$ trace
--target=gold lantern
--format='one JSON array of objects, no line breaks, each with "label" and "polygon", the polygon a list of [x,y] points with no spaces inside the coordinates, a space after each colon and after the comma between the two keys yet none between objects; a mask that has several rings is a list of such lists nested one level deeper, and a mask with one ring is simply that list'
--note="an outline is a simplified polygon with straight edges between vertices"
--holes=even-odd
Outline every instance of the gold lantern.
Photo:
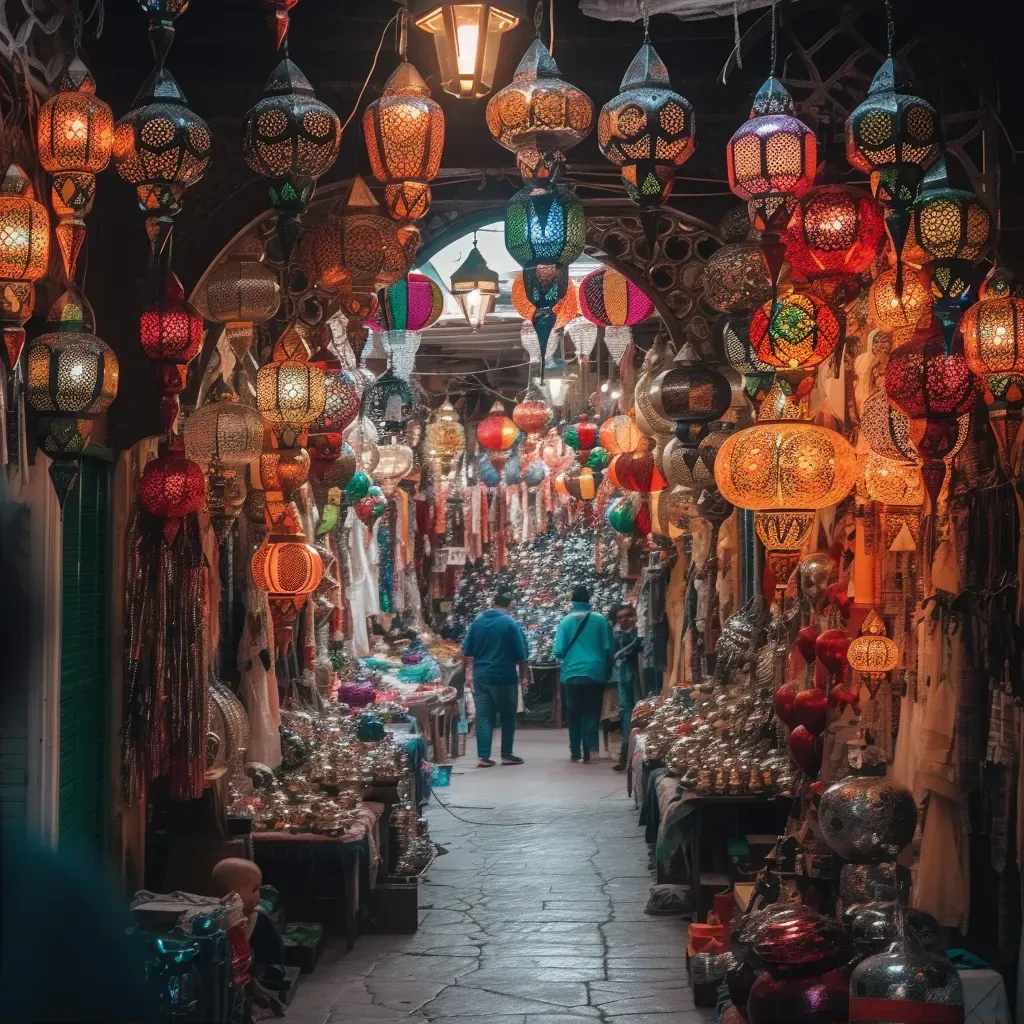
[{"label": "gold lantern", "polygon": [[388,442],[378,446],[379,460],[371,475],[372,479],[379,485],[388,498],[393,497],[403,479],[413,470],[415,458],[412,449],[393,438]]},{"label": "gold lantern", "polygon": [[898,666],[900,655],[899,647],[886,633],[884,622],[876,611],[872,610],[866,617],[862,625],[860,635],[849,644],[846,655],[848,664],[852,670],[861,674],[873,699],[877,694],[878,690],[886,675]]},{"label": "gold lantern", "polygon": [[502,35],[516,27],[524,10],[523,0],[502,0],[498,3],[420,0],[416,7],[422,9],[414,15],[416,26],[433,35],[437,52],[443,89],[456,97],[478,99],[488,94],[493,85]]},{"label": "gold lantern", "polygon": [[872,451],[864,462],[863,475],[863,488],[868,498],[880,505],[880,518],[884,543],[888,551],[911,551],[916,550],[926,491],[920,466],[916,463],[889,458]]},{"label": "gold lantern", "polygon": [[877,276],[870,287],[868,295],[868,310],[871,321],[881,330],[892,335],[894,345],[898,345],[910,339],[920,321],[930,311],[931,295],[927,274],[905,263],[901,268],[894,267],[888,268]]},{"label": "gold lantern", "polygon": [[84,298],[73,287],[62,295],[50,310],[47,319],[48,331],[35,338],[28,347],[26,358],[26,400],[38,414],[36,427],[39,445],[52,461],[49,472],[61,509],[77,478],[81,455],[89,443],[95,418],[109,407],[117,393],[119,372],[118,361],[112,349],[94,334],[92,312]]},{"label": "gold lantern", "polygon": [[499,274],[490,269],[478,248],[475,237],[473,247],[463,263],[451,276],[451,291],[459,305],[468,324],[475,331],[484,325],[487,316],[494,308],[500,289]]},{"label": "gold lantern", "polygon": [[11,164],[0,187],[0,329],[2,333],[5,357],[11,370],[18,363],[25,341],[24,325],[34,310],[34,282],[43,277],[49,265],[49,220],[46,209],[36,199],[31,181],[20,165]]},{"label": "gold lantern", "polygon": [[52,177],[51,204],[59,219],[55,231],[68,280],[74,280],[77,260],[85,235],[84,217],[92,208],[96,190],[96,175],[106,168],[111,156],[114,132],[113,116],[110,107],[96,96],[96,82],[82,61],[75,56],[67,66],[58,83],[58,91],[39,109],[37,125],[37,146],[40,164]]},{"label": "gold lantern", "polygon": [[425,433],[426,459],[440,474],[451,474],[456,468],[459,460],[466,450],[465,429],[458,419],[458,414],[450,401],[446,398],[431,420]]},{"label": "gold lantern", "polygon": [[431,98],[429,89],[414,66],[404,61],[385,83],[381,97],[368,106],[363,117],[363,129],[372,171],[376,179],[385,185],[385,203],[393,219],[400,221],[415,221],[425,216],[431,204],[431,189],[429,183],[439,172],[444,144],[445,124],[442,108]]},{"label": "gold lantern", "polygon": [[326,385],[322,369],[310,363],[305,345],[295,325],[290,324],[274,347],[273,360],[258,371],[256,383],[256,405],[265,423],[274,431],[283,447],[291,447],[302,443],[302,436],[308,427],[324,410],[326,399]]}]

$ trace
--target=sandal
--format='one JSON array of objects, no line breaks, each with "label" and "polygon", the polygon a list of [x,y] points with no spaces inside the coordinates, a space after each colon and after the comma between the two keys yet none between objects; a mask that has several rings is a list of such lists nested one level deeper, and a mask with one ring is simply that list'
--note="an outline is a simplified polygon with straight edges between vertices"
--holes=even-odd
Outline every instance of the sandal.
[{"label": "sandal", "polygon": [[487,768],[495,766],[496,762],[494,760],[481,758],[478,762],[477,767],[480,768]]},{"label": "sandal", "polygon": [[520,765],[524,763],[524,760],[516,755],[503,756],[502,755],[501,761],[502,765]]}]

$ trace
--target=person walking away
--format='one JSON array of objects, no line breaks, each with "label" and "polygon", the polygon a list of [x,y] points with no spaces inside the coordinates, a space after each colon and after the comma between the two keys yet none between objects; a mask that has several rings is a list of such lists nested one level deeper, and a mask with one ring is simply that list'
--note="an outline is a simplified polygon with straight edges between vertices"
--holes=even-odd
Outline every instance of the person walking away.
[{"label": "person walking away", "polygon": [[494,596],[493,606],[476,617],[467,634],[463,646],[466,685],[473,691],[476,707],[476,722],[478,767],[487,768],[496,765],[491,758],[493,730],[498,717],[501,723],[501,761],[503,765],[519,765],[524,761],[513,753],[518,701],[517,682],[524,690],[527,680],[528,650],[522,629],[510,614],[512,595],[506,592],[499,592]]},{"label": "person walking away", "polygon": [[572,762],[589,762],[592,754],[599,753],[599,723],[605,687],[609,680],[615,645],[611,627],[605,617],[590,608],[590,590],[582,584],[572,589],[572,611],[561,620],[556,632],[553,656],[562,662],[561,677],[564,684],[571,758]]},{"label": "person walking away", "polygon": [[619,761],[612,769],[620,772],[626,770],[628,747],[633,709],[639,697],[640,684],[639,667],[639,654],[643,643],[636,630],[636,613],[633,605],[619,605],[612,611],[613,633],[615,647],[613,672],[617,686],[622,738]]}]

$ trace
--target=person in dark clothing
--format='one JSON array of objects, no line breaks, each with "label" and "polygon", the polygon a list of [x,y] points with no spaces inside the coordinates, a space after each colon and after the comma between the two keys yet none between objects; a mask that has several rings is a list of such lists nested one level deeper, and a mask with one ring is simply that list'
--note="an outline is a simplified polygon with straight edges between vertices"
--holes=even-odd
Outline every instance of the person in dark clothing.
[{"label": "person in dark clothing", "polygon": [[615,646],[613,677],[617,685],[622,737],[619,763],[612,767],[617,771],[625,771],[632,712],[639,695],[640,680],[639,659],[642,643],[636,628],[636,612],[632,605],[618,605],[612,610],[611,619],[614,624],[613,635]]},{"label": "person in dark clothing", "polygon": [[501,761],[503,765],[516,765],[524,763],[513,751],[518,701],[517,683],[524,689],[527,683],[528,649],[522,629],[509,613],[512,603],[512,594],[500,592],[494,597],[494,606],[481,613],[472,623],[463,645],[466,686],[473,691],[476,705],[476,720],[478,767],[492,767],[495,763],[491,758],[493,730],[497,719],[501,719]]}]

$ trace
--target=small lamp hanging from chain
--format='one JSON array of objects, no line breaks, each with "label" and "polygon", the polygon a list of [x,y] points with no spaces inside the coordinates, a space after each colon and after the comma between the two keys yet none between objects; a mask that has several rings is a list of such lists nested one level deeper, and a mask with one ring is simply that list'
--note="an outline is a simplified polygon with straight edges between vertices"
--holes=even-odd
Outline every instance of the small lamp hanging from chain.
[{"label": "small lamp hanging from chain", "polygon": [[451,276],[451,291],[459,305],[467,322],[474,332],[484,325],[487,316],[494,308],[500,289],[500,281],[498,273],[490,269],[478,248],[476,232],[474,232],[473,247],[463,263]]}]

